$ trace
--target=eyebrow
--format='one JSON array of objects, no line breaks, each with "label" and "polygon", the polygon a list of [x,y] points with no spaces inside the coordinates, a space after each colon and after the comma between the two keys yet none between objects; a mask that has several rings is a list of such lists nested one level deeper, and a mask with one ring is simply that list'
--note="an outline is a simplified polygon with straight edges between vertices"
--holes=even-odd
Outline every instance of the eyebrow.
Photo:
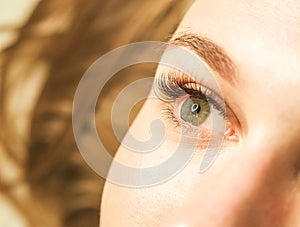
[{"label": "eyebrow", "polygon": [[191,33],[183,33],[176,36],[170,40],[170,43],[174,45],[186,47],[192,50],[210,66],[212,70],[216,71],[220,76],[229,82],[234,85],[237,81],[236,72],[236,66],[230,58],[222,48],[209,39],[200,35]]}]

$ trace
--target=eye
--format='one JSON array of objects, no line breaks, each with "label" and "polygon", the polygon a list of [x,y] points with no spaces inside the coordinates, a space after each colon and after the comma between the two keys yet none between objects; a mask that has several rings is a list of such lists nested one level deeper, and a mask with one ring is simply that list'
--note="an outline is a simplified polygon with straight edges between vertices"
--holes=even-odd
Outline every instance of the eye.
[{"label": "eye", "polygon": [[198,127],[199,126],[209,117],[210,113],[210,107],[208,102],[206,98],[198,98],[190,97],[186,99],[185,99],[182,104],[180,108],[180,118],[184,121],[193,125],[194,126]]},{"label": "eye", "polygon": [[[162,109],[162,117],[170,122],[170,126],[175,126],[175,128],[180,134],[182,129],[185,135],[193,136],[198,136],[200,131],[209,133],[213,125],[212,121],[218,122],[220,126],[219,130],[223,130],[223,121],[225,124],[224,138],[228,141],[239,142],[239,137],[238,133],[239,125],[238,121],[232,111],[219,93],[200,83],[198,83],[189,77],[183,74],[177,73],[177,71],[171,71],[168,73],[164,73],[155,79],[153,88],[156,95],[162,102],[161,111]],[[206,138],[209,134],[205,134]]]}]

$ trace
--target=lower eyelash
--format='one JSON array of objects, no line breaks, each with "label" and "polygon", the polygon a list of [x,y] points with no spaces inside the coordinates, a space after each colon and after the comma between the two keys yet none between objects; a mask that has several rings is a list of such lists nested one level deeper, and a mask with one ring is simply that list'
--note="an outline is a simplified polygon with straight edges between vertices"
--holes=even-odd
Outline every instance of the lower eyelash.
[{"label": "lower eyelash", "polygon": [[[193,134],[194,131],[197,135],[199,132],[199,128],[195,128],[194,126],[188,124],[184,124],[181,119],[181,117],[176,114],[176,112],[175,108],[173,104],[169,102],[164,102],[164,106],[160,109],[161,111],[161,115],[163,119],[168,121],[171,123],[167,125],[173,127],[177,130],[179,129],[183,130],[181,131],[182,133]],[[221,111],[220,109],[217,109],[224,118],[226,121],[226,131],[223,137],[227,140],[225,141],[235,142],[235,143],[239,141],[239,137],[238,135],[232,127],[231,124],[226,117],[226,113]],[[203,133],[202,128],[201,130],[202,136],[198,137],[201,141],[200,145],[206,144],[205,142],[209,141],[210,137]],[[210,96],[206,96],[206,98],[210,97],[211,98],[210,103],[213,103],[215,100]],[[212,104],[215,108],[219,105],[216,105],[216,107]]]},{"label": "lower eyelash", "polygon": [[182,123],[179,116],[176,116],[174,108],[171,104],[167,104],[168,106],[161,109],[161,115],[165,120],[170,121],[170,125],[169,123],[168,126],[171,126],[175,128],[173,129],[180,130],[180,132],[186,135],[195,135],[199,133],[199,128],[195,127],[191,125]]},{"label": "lower eyelash", "polygon": [[161,109],[161,113],[162,117],[163,118],[167,120],[171,120],[172,121],[172,125],[176,127],[175,128],[181,127],[182,125],[181,121],[175,116],[174,111],[175,111],[173,107],[170,106],[170,104],[167,104],[168,106]]},{"label": "lower eyelash", "polygon": [[[180,115],[179,117],[176,108],[176,101],[182,99],[186,96],[187,97],[205,98],[209,103],[223,118],[226,122],[227,128],[232,128],[232,125],[237,128],[239,128],[239,122],[236,118],[234,114],[220,95],[206,86],[196,82],[191,78],[177,71],[171,71],[166,74],[164,73],[155,79],[153,88],[156,95],[163,102],[163,106],[161,109],[161,116],[165,119],[172,123],[171,125],[176,129],[180,128],[188,133],[199,130],[193,126],[184,123]],[[231,140],[232,134],[237,138],[239,137],[235,129],[232,129],[234,133],[231,133],[229,140]],[[234,140],[239,141],[239,139]]]}]

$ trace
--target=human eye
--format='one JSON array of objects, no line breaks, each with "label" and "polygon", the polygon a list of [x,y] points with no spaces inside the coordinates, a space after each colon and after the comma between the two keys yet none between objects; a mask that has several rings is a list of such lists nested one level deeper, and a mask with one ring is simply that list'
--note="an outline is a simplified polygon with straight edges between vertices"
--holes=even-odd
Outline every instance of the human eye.
[{"label": "human eye", "polygon": [[175,129],[180,128],[185,135],[192,135],[201,130],[206,132],[211,131],[212,123],[212,113],[217,114],[217,117],[226,122],[225,123],[224,139],[233,142],[237,142],[239,138],[236,125],[237,120],[235,118],[234,114],[219,94],[206,86],[194,80],[190,77],[178,71],[167,71],[169,72],[160,74],[158,78],[156,78],[154,85],[154,90],[157,97],[162,101],[161,110],[163,118],[168,120],[169,124],[175,127]]}]

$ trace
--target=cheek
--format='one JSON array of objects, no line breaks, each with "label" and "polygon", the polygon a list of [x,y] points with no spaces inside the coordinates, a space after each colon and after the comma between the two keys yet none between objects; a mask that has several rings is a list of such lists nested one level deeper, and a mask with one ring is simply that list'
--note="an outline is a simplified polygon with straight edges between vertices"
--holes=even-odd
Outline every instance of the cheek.
[{"label": "cheek", "polygon": [[[184,169],[171,179],[155,186],[136,189],[112,184],[108,182],[106,183],[102,200],[101,213],[101,226],[157,226],[169,215],[179,208],[183,207],[188,203],[193,200],[193,195],[197,195],[201,189],[200,185],[205,185],[209,177],[205,174],[199,174],[199,170],[204,152],[195,152],[192,158],[187,164]],[[141,154],[125,149],[125,145],[120,147],[115,158],[119,162],[132,167],[147,167],[159,164],[168,159],[174,152],[178,145],[177,136],[168,130],[162,144],[155,151],[145,154]],[[160,119],[160,112],[156,101],[151,100],[146,103],[142,110],[130,129],[133,136],[142,141],[148,140],[151,135],[148,129],[153,119]],[[204,129],[201,135],[203,139],[209,139],[209,133]],[[114,172],[114,165],[112,165],[110,172]],[[207,143],[203,143],[205,147]]]},{"label": "cheek", "polygon": [[[190,189],[195,182],[195,179],[198,175],[199,161],[194,164],[191,162],[184,170],[167,182],[150,187],[135,189],[117,185],[107,182],[103,193],[101,209],[101,226],[156,226],[170,213],[184,204]],[[148,154],[140,154],[128,150],[121,146],[118,151],[115,160],[129,166],[138,167],[152,166],[161,162],[169,157],[176,148],[175,144],[169,143],[169,139],[166,139],[158,149]],[[145,129],[149,128],[149,124],[154,118],[160,116],[153,111],[154,101],[148,101],[131,127],[130,132],[141,140],[149,139],[149,132]],[[111,173],[114,167],[112,164]]]},{"label": "cheek", "polygon": [[192,184],[190,178],[177,176],[166,183],[153,187],[141,189],[133,189],[106,183],[105,190],[103,197],[101,213],[103,226],[158,226],[165,218],[167,216],[175,210],[183,206]]}]

